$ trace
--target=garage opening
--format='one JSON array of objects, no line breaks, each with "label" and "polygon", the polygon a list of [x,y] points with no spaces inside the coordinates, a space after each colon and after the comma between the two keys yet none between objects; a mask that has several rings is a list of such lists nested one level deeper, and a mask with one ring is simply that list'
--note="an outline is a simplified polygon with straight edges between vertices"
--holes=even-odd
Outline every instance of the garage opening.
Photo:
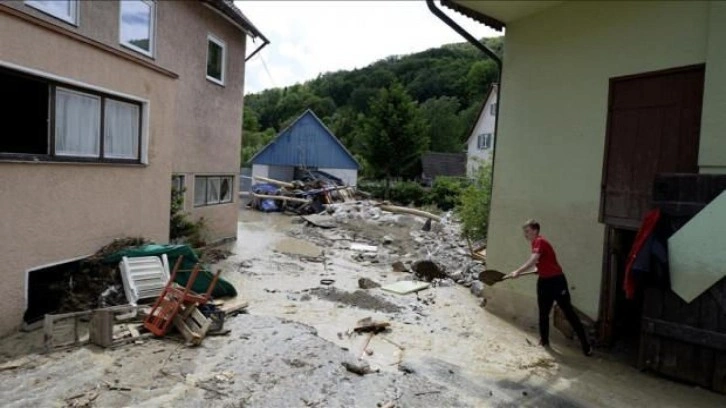
[{"label": "garage opening", "polygon": [[81,260],[76,260],[34,270],[28,272],[27,283],[27,308],[24,314],[23,320],[26,325],[30,325],[42,321],[46,313],[53,313],[60,309],[65,296],[67,296],[69,288],[73,285],[72,277],[80,272],[80,264]]}]

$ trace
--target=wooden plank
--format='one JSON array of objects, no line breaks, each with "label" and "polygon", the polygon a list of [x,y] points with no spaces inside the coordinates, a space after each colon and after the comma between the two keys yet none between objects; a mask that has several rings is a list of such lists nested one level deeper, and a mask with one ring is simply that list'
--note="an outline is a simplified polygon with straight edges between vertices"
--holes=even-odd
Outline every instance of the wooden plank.
[{"label": "wooden plank", "polygon": [[105,348],[110,347],[113,343],[114,337],[113,333],[114,321],[114,312],[109,310],[99,310],[93,312],[89,326],[89,330],[90,342],[94,344]]},{"label": "wooden plank", "polygon": [[726,333],[722,333],[701,329],[657,319],[647,318],[643,318],[643,325],[645,332],[651,334],[670,339],[674,339],[685,343],[702,346],[722,351],[726,351]]}]

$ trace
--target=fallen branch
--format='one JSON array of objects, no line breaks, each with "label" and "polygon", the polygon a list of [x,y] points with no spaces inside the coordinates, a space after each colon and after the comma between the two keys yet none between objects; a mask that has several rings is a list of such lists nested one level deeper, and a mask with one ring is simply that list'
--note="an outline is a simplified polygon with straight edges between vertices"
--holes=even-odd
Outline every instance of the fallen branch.
[{"label": "fallen branch", "polygon": [[425,211],[420,210],[411,208],[396,206],[382,204],[380,207],[381,210],[390,212],[394,213],[409,214],[424,217],[430,219],[434,221],[441,222],[441,218],[440,217]]}]

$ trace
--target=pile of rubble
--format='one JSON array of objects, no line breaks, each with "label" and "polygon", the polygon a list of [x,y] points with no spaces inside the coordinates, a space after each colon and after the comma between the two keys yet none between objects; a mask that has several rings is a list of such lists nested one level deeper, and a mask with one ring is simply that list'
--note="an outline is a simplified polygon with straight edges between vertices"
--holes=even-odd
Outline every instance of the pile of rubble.
[{"label": "pile of rubble", "polygon": [[462,236],[460,224],[450,211],[441,217],[418,210],[381,204],[374,201],[361,201],[329,205],[324,214],[303,218],[311,227],[300,232],[305,239],[318,240],[320,245],[328,247],[346,246],[354,251],[353,259],[363,264],[390,264],[394,270],[401,272],[412,272],[412,279],[430,282],[434,285],[447,285],[455,283],[470,287],[477,296],[481,296],[481,284],[478,280],[479,273],[484,270],[484,256],[480,253],[476,253]]},{"label": "pile of rubble", "polygon": [[345,202],[353,199],[355,192],[355,188],[345,185],[342,181],[329,174],[318,171],[308,171],[303,179],[286,182],[258,176],[253,177],[258,183],[253,185],[251,193],[252,199],[247,205],[253,209],[265,212],[282,212],[287,211],[299,214],[312,214],[321,212],[325,205],[340,202]]}]

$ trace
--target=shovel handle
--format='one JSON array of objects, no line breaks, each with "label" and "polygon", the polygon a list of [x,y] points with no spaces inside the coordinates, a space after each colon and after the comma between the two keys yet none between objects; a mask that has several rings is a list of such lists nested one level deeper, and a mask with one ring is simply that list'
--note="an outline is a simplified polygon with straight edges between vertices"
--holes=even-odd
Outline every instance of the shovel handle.
[{"label": "shovel handle", "polygon": [[[525,272],[520,274],[519,277],[529,275],[537,274],[537,271],[528,271],[530,272]],[[506,275],[506,276],[502,278],[502,280],[506,280],[514,278],[510,275]]]}]

